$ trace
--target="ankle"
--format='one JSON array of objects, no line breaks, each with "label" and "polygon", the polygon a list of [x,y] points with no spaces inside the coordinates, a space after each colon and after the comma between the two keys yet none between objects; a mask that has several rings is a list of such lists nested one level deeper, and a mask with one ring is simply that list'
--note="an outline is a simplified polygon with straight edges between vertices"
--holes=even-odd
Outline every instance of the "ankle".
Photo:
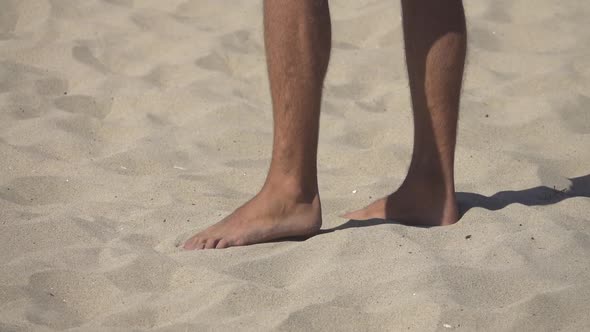
[{"label": "ankle", "polygon": [[427,168],[424,169],[414,169],[409,171],[407,176],[401,185],[401,189],[409,190],[419,192],[423,194],[430,194],[430,196],[438,197],[455,198],[455,189],[453,175],[447,175],[439,169]]},{"label": "ankle", "polygon": [[285,176],[278,177],[278,175],[267,179],[261,191],[261,194],[267,194],[275,198],[279,198],[296,201],[302,203],[311,203],[319,198],[317,182],[314,178],[306,181],[304,179]]}]

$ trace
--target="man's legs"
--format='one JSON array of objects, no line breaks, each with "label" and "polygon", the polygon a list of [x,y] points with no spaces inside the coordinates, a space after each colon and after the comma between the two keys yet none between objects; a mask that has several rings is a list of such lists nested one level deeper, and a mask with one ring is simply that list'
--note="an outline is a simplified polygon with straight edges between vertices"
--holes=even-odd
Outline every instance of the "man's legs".
[{"label": "man's legs", "polygon": [[318,192],[316,159],[322,87],[330,56],[331,42],[330,14],[327,0],[265,0],[264,5],[265,42],[273,108],[274,128],[274,139],[271,166],[264,186],[255,197],[223,220],[192,237],[184,245],[184,249],[199,249],[222,248],[264,242],[283,237],[311,235],[317,232],[321,225],[321,210]]},{"label": "man's legs", "polygon": [[466,50],[466,34],[465,17],[461,0],[402,0],[404,35],[414,118],[414,146],[412,160],[406,179],[398,190],[389,196],[375,202],[363,209],[346,214],[345,217],[362,220],[373,218],[391,219],[409,224],[426,225],[447,225],[455,223],[458,219],[458,215],[454,184],[454,156],[460,95]]}]

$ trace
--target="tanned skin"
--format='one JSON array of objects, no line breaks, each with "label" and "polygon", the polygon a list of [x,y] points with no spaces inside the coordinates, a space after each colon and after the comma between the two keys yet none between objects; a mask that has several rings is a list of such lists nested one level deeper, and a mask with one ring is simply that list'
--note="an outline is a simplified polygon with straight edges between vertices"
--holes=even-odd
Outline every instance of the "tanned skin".
[{"label": "tanned skin", "polygon": [[[247,245],[293,236],[312,236],[319,231],[322,223],[320,198],[317,181],[317,149],[322,88],[329,61],[331,48],[331,26],[328,0],[264,0],[264,36],[273,108],[274,134],[271,164],[265,183],[258,194],[221,221],[198,233],[185,242],[184,249],[208,249]],[[401,186],[391,194],[374,202],[361,210],[347,213],[344,217],[357,220],[380,218],[412,225],[431,226],[451,225],[459,220],[454,183],[454,157],[461,87],[466,53],[466,26],[462,0],[402,0],[403,22],[406,57],[414,117],[414,150],[407,176]]]}]

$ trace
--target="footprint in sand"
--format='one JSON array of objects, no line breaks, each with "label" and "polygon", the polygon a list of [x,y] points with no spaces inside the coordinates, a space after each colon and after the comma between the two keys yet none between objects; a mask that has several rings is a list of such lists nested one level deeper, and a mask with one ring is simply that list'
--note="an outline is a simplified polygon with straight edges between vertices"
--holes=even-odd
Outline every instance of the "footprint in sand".
[{"label": "footprint in sand", "polygon": [[152,292],[162,292],[171,289],[171,280],[175,273],[180,269],[180,265],[175,261],[166,256],[154,253],[144,253],[131,263],[108,273],[109,279],[120,289],[127,291]]},{"label": "footprint in sand", "polygon": [[27,319],[33,323],[61,330],[80,326],[94,317],[103,314],[112,308],[113,303],[121,303],[121,291],[114,286],[112,282],[102,275],[85,273],[68,270],[50,270],[33,274],[29,279],[29,283],[25,288],[33,305],[26,312]]},{"label": "footprint in sand", "polygon": [[263,47],[254,41],[251,36],[251,32],[246,30],[240,30],[227,34],[221,37],[221,45],[225,48],[232,52],[247,53],[255,53],[262,52]]},{"label": "footprint in sand", "polygon": [[57,78],[53,78],[49,77],[51,78],[46,78],[35,81],[35,89],[38,94],[45,96],[53,96],[62,95],[68,91],[68,81]]},{"label": "footprint in sand", "polygon": [[100,72],[104,74],[108,73],[110,70],[94,55],[89,47],[84,45],[79,45],[72,48],[72,56],[78,61],[91,67]]},{"label": "footprint in sand", "polygon": [[563,107],[562,111],[558,112],[564,123],[574,132],[578,134],[590,134],[590,113],[588,110],[590,103],[590,97],[580,94],[579,94],[565,103],[567,104]]},{"label": "footprint in sand", "polygon": [[133,8],[134,6],[134,0],[103,0],[104,2],[120,6],[129,8]]},{"label": "footprint in sand", "polygon": [[14,38],[14,32],[20,16],[16,6],[17,2],[18,1],[12,0],[1,1],[2,10],[0,10],[0,40],[6,40]]},{"label": "footprint in sand", "polygon": [[230,75],[232,74],[232,70],[229,64],[229,60],[216,52],[213,52],[208,55],[197,60],[196,63],[197,66],[204,69],[214,71],[218,71]]},{"label": "footprint in sand", "polygon": [[55,105],[56,107],[67,112],[84,115],[100,119],[104,119],[111,111],[111,102],[102,102],[91,96],[81,95],[73,95],[71,96],[65,96],[55,99]]},{"label": "footprint in sand", "polygon": [[70,180],[64,177],[48,176],[32,176],[30,177],[22,177],[16,178],[11,181],[0,186],[0,198],[19,205],[28,206],[44,205],[68,202],[75,198],[79,188]]}]

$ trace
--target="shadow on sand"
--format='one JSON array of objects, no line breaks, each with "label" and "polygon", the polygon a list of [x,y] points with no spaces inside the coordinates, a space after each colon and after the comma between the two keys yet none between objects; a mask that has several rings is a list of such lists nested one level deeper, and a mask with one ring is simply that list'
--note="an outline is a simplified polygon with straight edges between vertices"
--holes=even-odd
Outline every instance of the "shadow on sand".
[{"label": "shadow on sand", "polygon": [[[495,211],[502,209],[512,204],[521,204],[527,206],[542,206],[555,204],[567,199],[577,197],[585,197],[590,198],[590,174],[583,176],[574,178],[570,178],[571,184],[570,188],[563,190],[559,190],[545,186],[541,186],[517,191],[502,191],[488,197],[477,193],[459,192],[457,194],[460,216],[461,219],[471,208],[483,208],[488,210]],[[376,219],[369,220],[350,220],[343,224],[333,228],[321,230],[318,235],[325,234],[340,230],[352,228],[369,227],[384,224],[400,224],[392,220]]]}]

